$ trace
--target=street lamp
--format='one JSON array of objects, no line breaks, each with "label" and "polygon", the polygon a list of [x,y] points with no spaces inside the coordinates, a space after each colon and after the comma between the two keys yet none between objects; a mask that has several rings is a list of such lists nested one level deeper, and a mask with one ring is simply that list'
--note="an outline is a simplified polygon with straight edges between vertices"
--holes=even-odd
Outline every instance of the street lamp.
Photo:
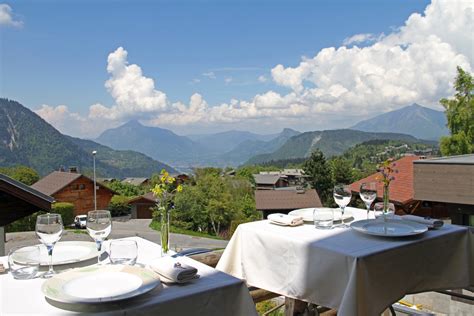
[{"label": "street lamp", "polygon": [[94,190],[94,210],[97,210],[96,189],[97,191],[96,182],[96,172],[95,159],[97,152],[98,151],[94,151],[96,150],[92,151],[93,159],[93,174]]}]

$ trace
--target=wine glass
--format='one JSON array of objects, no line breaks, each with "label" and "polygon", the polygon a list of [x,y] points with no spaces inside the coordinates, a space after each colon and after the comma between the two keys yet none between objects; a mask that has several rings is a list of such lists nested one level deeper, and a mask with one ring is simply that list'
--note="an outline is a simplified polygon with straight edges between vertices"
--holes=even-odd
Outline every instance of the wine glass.
[{"label": "wine glass", "polygon": [[89,234],[94,240],[96,244],[98,252],[98,264],[100,264],[100,260],[102,245],[103,241],[108,237],[111,232],[111,227],[112,225],[110,212],[106,210],[97,210],[88,212],[87,220],[86,223],[86,227]]},{"label": "wine glass", "polygon": [[337,184],[334,188],[333,192],[333,196],[336,203],[340,207],[341,211],[341,223],[338,227],[348,228],[349,226],[345,224],[343,219],[345,208],[349,203],[350,203],[352,194],[351,191],[350,186],[341,184]]},{"label": "wine glass", "polygon": [[362,183],[360,187],[360,197],[365,204],[367,209],[367,219],[369,219],[370,206],[373,203],[377,196],[377,187],[375,182],[365,182],[367,183]]},{"label": "wine glass", "polygon": [[53,250],[55,245],[60,239],[62,235],[64,229],[62,219],[60,214],[49,214],[38,215],[36,223],[36,234],[39,239],[46,247],[48,252],[49,260],[49,270],[42,275],[43,278],[48,278],[52,277],[55,273],[53,269],[52,258]]}]

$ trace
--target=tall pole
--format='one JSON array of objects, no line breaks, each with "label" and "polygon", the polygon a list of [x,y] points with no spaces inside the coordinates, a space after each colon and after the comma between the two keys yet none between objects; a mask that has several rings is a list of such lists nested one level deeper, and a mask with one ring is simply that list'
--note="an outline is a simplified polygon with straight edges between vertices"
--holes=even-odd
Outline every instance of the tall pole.
[{"label": "tall pole", "polygon": [[92,153],[93,157],[93,174],[94,190],[94,210],[97,210],[96,189],[97,191],[96,180],[96,173],[95,158],[97,151],[93,151]]}]

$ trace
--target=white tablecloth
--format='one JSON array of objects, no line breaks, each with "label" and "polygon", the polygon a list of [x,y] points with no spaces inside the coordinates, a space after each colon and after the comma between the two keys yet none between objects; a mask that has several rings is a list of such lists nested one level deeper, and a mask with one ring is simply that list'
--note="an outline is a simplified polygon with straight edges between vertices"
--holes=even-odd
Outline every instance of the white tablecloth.
[{"label": "white tablecloth", "polygon": [[[246,280],[248,285],[268,290],[289,297],[338,309],[338,315],[378,315],[387,307],[406,294],[438,289],[461,288],[474,284],[474,234],[468,228],[454,225],[446,225],[438,230],[431,230],[420,236],[404,238],[385,238],[366,235],[356,232],[351,229],[338,228],[331,230],[316,230],[312,224],[296,227],[285,227],[272,224],[265,220],[239,225],[227,247],[216,269]],[[349,208],[357,219],[366,219],[366,210]]]},{"label": "white tablecloth", "polygon": [[[56,305],[54,306],[47,302],[40,289],[44,279],[24,280],[16,280],[9,274],[0,275],[0,315],[69,315],[77,312],[98,315],[214,315],[256,315],[255,307],[245,284],[240,280],[216,270],[189,258],[181,258],[182,261],[197,268],[201,278],[188,284],[168,286],[164,285],[163,289],[155,289],[148,293],[132,299],[113,303],[90,305],[65,305],[51,302]],[[138,241],[139,249],[138,262],[144,264],[155,258],[159,257],[160,249],[158,245],[137,237],[130,238]],[[0,256],[0,262],[6,264],[8,258]]]}]

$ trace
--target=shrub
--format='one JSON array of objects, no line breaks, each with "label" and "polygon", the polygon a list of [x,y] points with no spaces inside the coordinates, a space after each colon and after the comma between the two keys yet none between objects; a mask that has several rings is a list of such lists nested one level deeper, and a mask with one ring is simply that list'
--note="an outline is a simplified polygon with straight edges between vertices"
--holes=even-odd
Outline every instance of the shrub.
[{"label": "shrub", "polygon": [[108,207],[112,217],[122,216],[130,214],[131,207],[128,203],[128,202],[130,198],[126,196],[120,195],[114,195],[111,200]]},{"label": "shrub", "polygon": [[74,219],[74,204],[66,202],[57,202],[52,205],[52,208],[51,213],[56,213],[61,215],[63,221],[63,225],[66,227],[71,225],[73,223]]},{"label": "shrub", "polygon": [[9,224],[5,227],[5,231],[8,232],[18,232],[31,231],[35,231],[36,221],[37,216],[46,213],[41,211],[42,212],[37,212],[23,218],[19,219],[14,222]]}]

